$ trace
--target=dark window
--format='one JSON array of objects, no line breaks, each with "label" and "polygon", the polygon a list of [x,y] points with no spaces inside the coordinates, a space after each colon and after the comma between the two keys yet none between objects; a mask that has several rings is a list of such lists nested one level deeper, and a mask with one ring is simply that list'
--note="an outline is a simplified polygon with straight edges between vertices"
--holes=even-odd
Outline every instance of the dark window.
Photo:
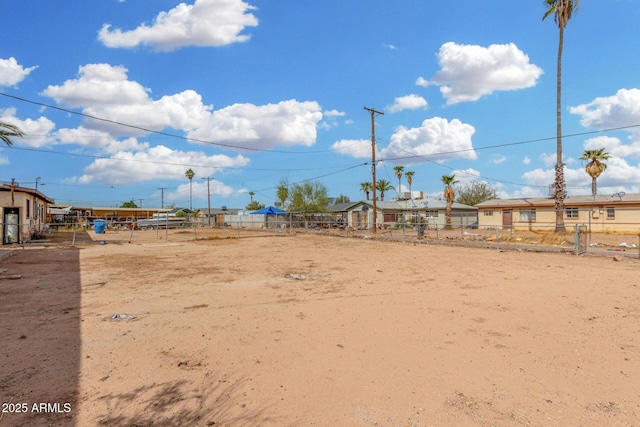
[{"label": "dark window", "polygon": [[565,218],[579,218],[579,209],[577,208],[566,208],[565,211]]}]

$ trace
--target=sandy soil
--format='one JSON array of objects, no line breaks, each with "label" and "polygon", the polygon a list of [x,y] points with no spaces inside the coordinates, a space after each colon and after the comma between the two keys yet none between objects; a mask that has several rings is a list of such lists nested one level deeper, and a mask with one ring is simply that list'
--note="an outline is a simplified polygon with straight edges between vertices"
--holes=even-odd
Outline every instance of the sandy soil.
[{"label": "sandy soil", "polygon": [[281,426],[285,425],[348,426],[567,426],[640,425],[640,288],[638,284],[639,260],[630,258],[584,257],[558,253],[533,253],[305,235],[241,237],[221,231],[200,232],[196,241],[189,232],[172,231],[169,241],[153,231],[137,232],[132,244],[127,231],[95,235],[92,231],[78,236],[77,247],[55,245],[0,251],[0,276],[21,275],[22,279],[0,279],[0,396],[0,426]]}]

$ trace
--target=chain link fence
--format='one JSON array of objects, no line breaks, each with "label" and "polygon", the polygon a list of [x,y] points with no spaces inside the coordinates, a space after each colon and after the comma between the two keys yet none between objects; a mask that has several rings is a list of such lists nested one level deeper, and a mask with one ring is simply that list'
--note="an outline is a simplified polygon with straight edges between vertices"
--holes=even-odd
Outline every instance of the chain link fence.
[{"label": "chain link fence", "polygon": [[37,224],[0,223],[3,247],[55,244],[77,244],[87,242],[100,242],[106,239],[106,235],[117,232],[120,240],[131,242],[153,241],[176,242],[225,238],[244,238],[270,236],[315,235],[388,241],[397,241],[439,245],[453,245],[527,251],[550,251],[580,254],[614,254],[640,258],[640,234],[616,232],[590,232],[587,224],[567,226],[567,232],[562,234],[552,232],[546,227],[529,224],[526,229],[514,227],[492,227],[478,228],[476,223],[449,228],[418,222],[382,222],[374,229],[361,224],[355,227],[349,226],[344,217],[326,214],[305,215],[292,213],[274,215],[243,215],[210,225],[201,218],[174,222],[159,220],[152,226],[138,227],[135,221],[104,221],[104,232],[94,225],[94,220]]}]

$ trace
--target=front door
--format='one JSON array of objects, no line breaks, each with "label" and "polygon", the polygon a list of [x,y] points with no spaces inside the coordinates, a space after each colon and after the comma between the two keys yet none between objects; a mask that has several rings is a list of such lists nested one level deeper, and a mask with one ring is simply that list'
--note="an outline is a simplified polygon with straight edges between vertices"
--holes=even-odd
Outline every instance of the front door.
[{"label": "front door", "polygon": [[511,229],[512,227],[512,211],[510,210],[506,210],[502,211],[502,223],[503,229]]}]

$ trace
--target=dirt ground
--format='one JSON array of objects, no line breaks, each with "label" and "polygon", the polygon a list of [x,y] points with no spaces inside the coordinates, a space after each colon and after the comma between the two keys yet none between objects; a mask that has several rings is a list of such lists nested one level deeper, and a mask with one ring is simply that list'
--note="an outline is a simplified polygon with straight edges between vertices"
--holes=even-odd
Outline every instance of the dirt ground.
[{"label": "dirt ground", "polygon": [[130,232],[80,233],[74,246],[54,242],[0,251],[0,345],[0,426],[474,426],[640,426],[640,259],[580,256],[559,253],[536,253],[309,235],[237,234],[230,230],[172,231],[169,237],[155,231]]}]

